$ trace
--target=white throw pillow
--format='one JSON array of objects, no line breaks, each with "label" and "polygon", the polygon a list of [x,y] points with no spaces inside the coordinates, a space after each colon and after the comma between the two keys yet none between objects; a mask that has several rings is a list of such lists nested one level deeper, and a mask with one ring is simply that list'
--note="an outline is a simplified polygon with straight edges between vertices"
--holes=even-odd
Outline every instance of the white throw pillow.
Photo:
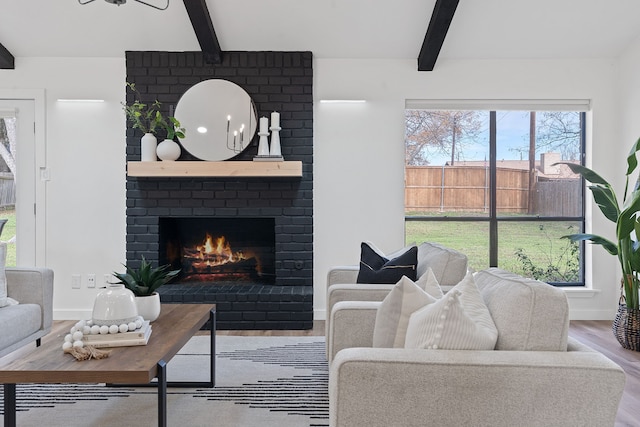
[{"label": "white throw pillow", "polygon": [[472,275],[468,273],[465,278],[441,299],[416,311],[410,316],[405,339],[405,348],[445,349],[454,350],[493,350],[496,344],[498,333],[488,309],[484,303]]},{"label": "white throw pillow", "polygon": [[394,287],[382,302],[377,311],[374,329],[372,346],[389,348],[393,347],[398,348],[403,348],[410,315],[418,309],[428,304],[434,303],[437,300],[431,296],[410,279],[404,276]]},{"label": "white throw pillow", "polygon": [[436,299],[440,299],[444,295],[436,277],[432,269],[429,267],[426,272],[426,273],[419,277],[416,283],[419,287],[428,293],[428,294]]},{"label": "white throw pillow", "polygon": [[6,261],[7,248],[7,244],[3,242],[0,242],[0,307],[3,307],[9,304],[7,292],[7,285],[5,269]]}]

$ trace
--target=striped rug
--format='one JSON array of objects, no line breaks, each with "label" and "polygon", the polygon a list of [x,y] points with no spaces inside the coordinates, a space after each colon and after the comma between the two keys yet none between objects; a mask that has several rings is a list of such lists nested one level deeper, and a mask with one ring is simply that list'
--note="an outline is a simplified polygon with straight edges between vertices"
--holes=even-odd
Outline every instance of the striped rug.
[{"label": "striped rug", "polygon": [[[168,426],[272,426],[277,427],[328,426],[328,370],[324,355],[325,344],[321,337],[254,337],[218,336],[217,341],[216,388],[169,388],[168,393]],[[18,426],[153,426],[157,425],[157,394],[154,388],[122,388],[106,387],[101,384],[17,385]],[[205,380],[209,375],[207,355],[209,336],[194,336],[168,366],[168,380],[190,381]],[[4,413],[3,403],[0,398],[0,412]]]}]

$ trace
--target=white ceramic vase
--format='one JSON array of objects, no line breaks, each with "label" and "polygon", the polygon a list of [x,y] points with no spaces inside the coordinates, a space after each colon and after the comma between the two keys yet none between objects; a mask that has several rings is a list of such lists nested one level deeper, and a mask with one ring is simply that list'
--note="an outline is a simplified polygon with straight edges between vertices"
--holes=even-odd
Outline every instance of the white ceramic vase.
[{"label": "white ceramic vase", "polygon": [[174,161],[178,159],[181,153],[181,149],[179,144],[174,141],[169,139],[166,139],[159,144],[158,144],[156,152],[158,158],[164,161]]},{"label": "white ceramic vase", "polygon": [[160,313],[161,309],[160,296],[156,291],[152,295],[148,296],[136,296],[135,299],[137,305],[138,313],[143,319],[151,322],[155,321],[158,317]]},{"label": "white ceramic vase", "polygon": [[155,136],[151,133],[145,133],[141,140],[141,161],[157,161],[156,153],[157,145],[157,140]]}]

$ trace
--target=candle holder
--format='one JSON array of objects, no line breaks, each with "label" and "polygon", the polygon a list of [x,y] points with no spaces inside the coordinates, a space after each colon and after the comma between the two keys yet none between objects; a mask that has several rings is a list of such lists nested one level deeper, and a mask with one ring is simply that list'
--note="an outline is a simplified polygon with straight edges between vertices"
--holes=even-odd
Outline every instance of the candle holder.
[{"label": "candle holder", "polygon": [[279,133],[281,129],[280,127],[274,127],[270,127],[271,133],[270,151],[269,152],[270,157],[275,158],[279,157],[282,158],[280,140]]},{"label": "candle holder", "polygon": [[260,132],[258,133],[259,137],[258,152],[257,157],[269,156],[270,150],[269,152],[269,147],[268,138],[269,132]]}]

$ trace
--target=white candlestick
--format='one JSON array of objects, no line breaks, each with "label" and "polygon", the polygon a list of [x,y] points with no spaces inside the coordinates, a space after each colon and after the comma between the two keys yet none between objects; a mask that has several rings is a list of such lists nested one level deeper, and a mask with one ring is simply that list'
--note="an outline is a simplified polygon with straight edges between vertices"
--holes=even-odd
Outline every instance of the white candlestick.
[{"label": "white candlestick", "polygon": [[268,118],[266,117],[261,117],[260,120],[260,132],[263,133],[267,133],[268,131]]},{"label": "white candlestick", "polygon": [[271,115],[271,127],[280,127],[280,114],[277,112],[272,112]]}]

